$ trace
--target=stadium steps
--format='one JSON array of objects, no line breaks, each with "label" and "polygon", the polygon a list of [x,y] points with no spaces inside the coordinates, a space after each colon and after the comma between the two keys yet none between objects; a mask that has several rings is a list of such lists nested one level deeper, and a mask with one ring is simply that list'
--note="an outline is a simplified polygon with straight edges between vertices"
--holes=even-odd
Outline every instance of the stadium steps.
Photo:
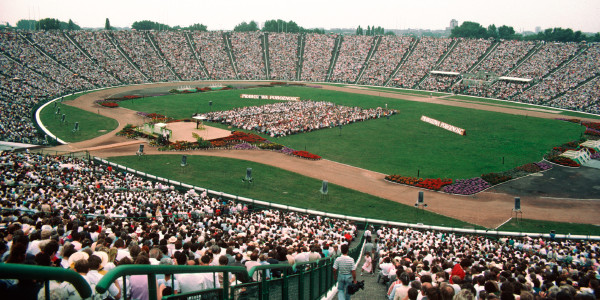
[{"label": "stadium steps", "polygon": [[231,64],[235,75],[235,79],[239,79],[239,75],[238,71],[237,64],[233,55],[233,53],[229,36],[227,33],[223,33],[222,35],[226,50],[228,54],[229,58]]},{"label": "stadium steps", "polygon": [[24,63],[17,59],[12,57],[7,53],[0,49],[0,53],[10,60],[24,68],[32,72],[37,74],[42,77],[57,84],[61,85],[61,83],[46,75],[40,72],[35,69],[33,69],[26,65]]},{"label": "stadium steps", "polygon": [[337,60],[341,46],[343,42],[343,37],[342,35],[338,35],[336,39],[332,54],[332,56],[326,77],[326,82],[330,82]]},{"label": "stadium steps", "polygon": [[550,99],[546,101],[541,102],[542,104],[543,105],[555,99],[557,99],[561,97],[569,92],[573,91],[585,85],[591,81],[599,77],[600,75],[600,73],[596,73],[595,75],[590,77],[583,81],[577,84],[576,86],[556,95]]},{"label": "stadium steps", "polygon": [[367,56],[359,73],[355,81],[354,80],[354,84],[357,84],[362,78],[365,72],[369,66],[372,59],[375,53],[376,53],[381,42],[382,36],[375,36],[374,40],[373,40],[371,48]]},{"label": "stadium steps", "polygon": [[[70,73],[74,75],[78,74],[72,70],[65,65],[57,59],[48,53],[41,47],[29,37],[20,33],[19,32],[19,36],[32,46],[39,52],[45,56]],[[91,85],[97,87],[101,87],[93,83],[86,77],[80,74],[78,76],[82,78]]]},{"label": "stadium steps", "polygon": [[111,72],[102,67],[95,58],[92,57],[81,45],[66,32],[63,32],[64,37],[69,41],[82,53],[100,69],[104,71],[117,81],[122,84],[124,84],[124,82],[122,81],[116,76]]},{"label": "stadium steps", "polygon": [[392,72],[390,76],[385,82],[382,86],[388,86],[388,85],[397,74],[402,66],[407,60],[407,59],[412,53],[417,46],[420,40],[418,39],[414,39],[408,49],[404,54],[402,58],[396,67]]},{"label": "stadium steps", "polygon": [[497,47],[499,46],[500,42],[493,42],[495,43],[491,45],[475,64],[468,69],[466,73],[471,73],[478,68],[481,63],[488,58],[489,55],[496,50]]},{"label": "stadium steps", "polygon": [[190,48],[192,55],[193,53],[194,58],[198,64],[201,68],[202,73],[203,72],[202,77],[209,80],[209,76],[208,71],[205,66],[201,59],[199,57],[193,42],[190,36],[189,37],[189,32],[184,32],[185,39],[187,44]]},{"label": "stadium steps", "polygon": [[106,32],[104,34],[109,42],[114,46],[130,65],[131,66],[136,70],[149,82],[153,82],[154,81],[150,79],[148,75],[147,75],[143,72],[141,70],[124,51],[120,46],[119,44],[110,33]]},{"label": "stadium steps", "polygon": [[298,49],[297,54],[298,52],[298,57],[296,70],[296,80],[300,82],[301,76],[303,63],[304,59],[303,60],[306,34],[302,33],[298,35]]},{"label": "stadium steps", "polygon": [[159,47],[158,47],[156,42],[150,32],[151,31],[145,31],[144,37],[145,37],[148,42],[152,45],[152,47],[158,56],[163,62],[172,74],[174,76],[180,81],[182,80],[180,76],[175,71],[172,67],[168,60],[165,57],[163,53]]},{"label": "stadium steps", "polygon": [[264,33],[263,35],[262,42],[263,57],[265,64],[265,72],[267,81],[270,77],[270,64],[269,53],[269,49],[268,44],[269,46],[268,37],[268,33]]}]

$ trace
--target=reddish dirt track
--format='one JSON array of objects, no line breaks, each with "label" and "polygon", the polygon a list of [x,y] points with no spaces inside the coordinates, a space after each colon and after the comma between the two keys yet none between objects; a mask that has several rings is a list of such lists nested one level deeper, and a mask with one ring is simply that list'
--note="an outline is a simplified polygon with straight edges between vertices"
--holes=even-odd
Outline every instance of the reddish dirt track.
[{"label": "reddish dirt track", "polygon": [[[238,151],[219,150],[176,152],[160,152],[151,147],[145,147],[146,154],[203,155],[241,159],[270,165],[366,193],[412,206],[415,202],[419,189],[390,183],[383,180],[384,174],[354,167],[327,160],[310,161],[268,151]],[[103,108],[93,102],[105,98],[111,95],[139,89],[144,86],[128,86],[90,93],[64,103],[89,111],[116,119],[120,126],[115,130],[104,135],[87,141],[60,146],[52,149],[59,151],[75,151],[88,150],[93,155],[106,158],[113,156],[132,155],[137,151],[140,141],[133,141],[114,135],[127,124],[141,125],[145,121],[133,111],[122,108]],[[424,191],[427,206],[427,210],[489,228],[495,228],[510,218],[514,195],[485,192],[472,196],[457,196],[428,191]],[[530,219],[596,224],[600,224],[600,201],[565,199],[552,199],[536,197],[521,197],[523,217]],[[441,97],[423,97],[343,87],[324,86],[325,89],[431,103],[545,118],[556,118],[556,114],[535,110],[521,110],[502,105],[488,105],[463,101],[453,101],[445,100]],[[177,87],[181,83],[161,83],[150,85],[154,87]]]}]

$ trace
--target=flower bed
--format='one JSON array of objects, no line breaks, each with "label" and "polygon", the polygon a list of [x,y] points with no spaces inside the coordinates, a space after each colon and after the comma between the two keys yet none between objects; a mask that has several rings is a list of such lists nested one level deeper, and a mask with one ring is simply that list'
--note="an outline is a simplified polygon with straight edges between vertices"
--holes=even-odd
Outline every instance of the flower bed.
[{"label": "flower bed", "polygon": [[490,173],[486,174],[482,174],[481,178],[492,185],[496,185],[500,183],[505,182],[511,179],[512,179],[512,177],[508,175],[501,173]]},{"label": "flower bed", "polygon": [[552,158],[548,160],[550,161],[560,165],[571,167],[580,167],[580,165],[576,162],[569,158],[560,156],[552,157]]},{"label": "flower bed", "polygon": [[285,147],[284,146],[280,144],[275,143],[271,143],[267,141],[265,143],[261,143],[257,144],[257,147],[261,149],[270,150],[280,150]]},{"label": "flower bed", "polygon": [[471,195],[482,191],[490,187],[489,183],[481,178],[477,177],[478,178],[464,179],[459,179],[453,184],[443,187],[442,191],[448,193],[452,194],[467,195]]},{"label": "flower bed", "polygon": [[115,108],[119,107],[118,103],[110,101],[103,101],[98,103],[100,104],[100,105],[104,107],[113,108]]},{"label": "flower bed", "polygon": [[321,158],[321,156],[313,154],[309,152],[305,151],[294,151],[293,150],[292,155],[303,158],[311,160],[320,160]]},{"label": "flower bed", "polygon": [[452,179],[439,179],[441,178],[433,179],[429,178],[425,179],[413,177],[397,175],[389,175],[385,177],[386,180],[402,184],[438,191],[442,189],[444,186],[452,184]]}]

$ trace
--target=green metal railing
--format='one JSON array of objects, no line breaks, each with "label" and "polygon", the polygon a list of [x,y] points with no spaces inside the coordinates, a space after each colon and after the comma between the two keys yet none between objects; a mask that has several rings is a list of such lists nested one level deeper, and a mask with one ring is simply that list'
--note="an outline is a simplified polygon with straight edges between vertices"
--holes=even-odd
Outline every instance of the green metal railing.
[{"label": "green metal railing", "polygon": [[92,296],[92,291],[86,280],[79,274],[73,270],[56,267],[3,263],[4,264],[0,264],[0,279],[39,280],[44,281],[45,299],[50,299],[49,280],[62,281],[66,281],[72,284],[78,292],[82,299],[88,298]]},{"label": "green metal railing", "polygon": [[[128,298],[127,292],[128,276],[135,275],[147,275],[149,300],[158,300],[158,291],[156,275],[163,274],[179,274],[212,273],[215,284],[214,288],[163,297],[163,299],[259,299],[263,300],[272,299],[318,299],[322,297],[336,285],[333,279],[333,265],[335,257],[329,257],[310,262],[298,263],[293,265],[283,264],[262,265],[254,267],[248,272],[246,268],[238,266],[186,266],[148,265],[130,265],[118,266],[107,273],[98,283],[95,288],[96,292],[103,295],[118,278],[123,278],[123,297]],[[76,288],[82,298],[87,298],[91,296],[93,291],[83,277],[74,271],[57,267],[36,266],[20,264],[0,264],[0,279],[37,280],[44,281],[46,300],[50,297],[49,280],[68,281]],[[365,235],[361,235],[357,246],[349,249],[349,255],[357,261],[360,256]],[[272,272],[277,269],[283,275],[278,278],[267,278],[267,271]],[[228,279],[230,274],[235,274],[237,280],[241,284],[231,285]],[[220,272],[224,279],[222,286],[216,286]]]}]

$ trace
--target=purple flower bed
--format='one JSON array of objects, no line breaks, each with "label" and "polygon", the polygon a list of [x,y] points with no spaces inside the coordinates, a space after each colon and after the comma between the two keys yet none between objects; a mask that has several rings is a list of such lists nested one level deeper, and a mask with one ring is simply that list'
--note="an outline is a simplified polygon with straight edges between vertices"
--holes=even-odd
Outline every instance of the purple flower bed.
[{"label": "purple flower bed", "polygon": [[539,163],[535,163],[539,168],[540,166],[541,171],[544,171],[552,168],[552,165],[544,162],[537,162]]},{"label": "purple flower bed", "polygon": [[442,190],[447,193],[465,195],[471,195],[477,193],[490,187],[490,184],[481,178],[477,177],[478,178],[464,179],[457,179],[455,184],[445,186]]},{"label": "purple flower bed", "polygon": [[286,147],[285,147],[281,149],[280,152],[288,155],[292,155],[292,153],[296,150]]},{"label": "purple flower bed", "polygon": [[257,149],[257,147],[253,145],[246,143],[239,143],[241,144],[236,144],[233,148],[233,149],[240,150],[250,150]]},{"label": "purple flower bed", "polygon": [[597,152],[591,155],[591,159],[600,159],[600,152]]}]

